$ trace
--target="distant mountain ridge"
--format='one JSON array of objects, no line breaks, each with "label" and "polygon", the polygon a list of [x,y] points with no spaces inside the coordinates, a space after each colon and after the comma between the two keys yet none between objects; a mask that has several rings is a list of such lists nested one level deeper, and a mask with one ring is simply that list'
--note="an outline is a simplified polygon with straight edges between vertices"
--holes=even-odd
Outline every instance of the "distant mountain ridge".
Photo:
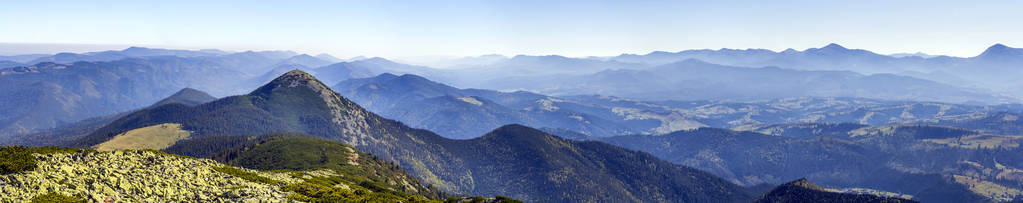
[{"label": "distant mountain ridge", "polygon": [[185,87],[195,87],[200,88],[219,87],[217,93],[230,92],[229,87],[234,86],[233,81],[222,79],[224,75],[239,75],[237,71],[220,62],[203,61],[174,57],[163,57],[146,59],[131,58],[105,62],[78,62],[68,65],[52,63],[40,63],[36,65],[10,68],[0,70],[0,84],[6,88],[0,90],[0,132],[0,134],[16,134],[32,132],[39,129],[50,128],[91,117],[113,114],[149,105]]},{"label": "distant mountain ridge", "polygon": [[[649,63],[589,58],[573,58],[554,55],[544,56],[519,55],[514,57],[486,56],[484,62],[456,69],[441,69],[403,64],[376,57],[331,64],[328,60],[289,51],[260,51],[228,52],[216,50],[181,50],[132,47],[123,50],[45,55],[38,60],[0,69],[0,85],[13,88],[0,95],[0,103],[8,102],[8,118],[0,118],[0,128],[8,128],[7,134],[19,134],[64,124],[85,118],[106,115],[151,104],[158,98],[138,95],[151,91],[161,96],[185,87],[200,88],[218,97],[243,93],[249,87],[266,83],[287,70],[302,69],[331,84],[354,78],[372,77],[383,73],[420,75],[458,87],[513,91],[525,90],[553,96],[588,95],[595,94],[647,100],[698,100],[717,99],[738,101],[812,96],[841,97],[857,97],[981,104],[1008,103],[1019,102],[1019,94],[1005,93],[1000,90],[986,91],[994,85],[1013,90],[1017,89],[1012,60],[1021,51],[1004,45],[993,46],[983,54],[970,58],[939,57],[924,59],[913,57],[898,59],[832,44],[824,47],[797,51],[773,52],[769,50],[693,50],[684,52],[706,61],[686,60],[653,67]],[[862,66],[890,63],[864,63],[856,62],[879,57],[933,68],[920,72],[897,70],[892,74],[858,75],[850,71],[806,71],[787,66],[759,68],[740,66],[717,65],[712,62],[767,61],[782,55],[790,55],[795,62],[810,64],[840,64],[839,68],[855,70]],[[115,76],[104,73],[102,77],[86,74],[90,69],[80,69],[75,62],[86,62],[92,66],[110,66],[124,71]],[[12,111],[28,111],[30,103],[52,111],[62,111],[70,114],[49,112],[58,119],[51,119],[49,115],[23,115]],[[93,91],[67,90],[94,83],[107,87]],[[668,61],[678,59],[677,54],[666,52],[654,52],[650,56],[665,57]],[[64,74],[68,77],[35,77],[55,73]],[[608,132],[623,131],[618,127],[610,127]],[[134,70],[127,72],[127,64],[135,64]],[[29,56],[9,57],[19,61]],[[149,89],[148,84],[155,84],[156,89]],[[96,100],[94,95],[108,95]],[[109,95],[126,95],[120,99]],[[163,70],[152,70],[159,65]],[[80,92],[90,92],[86,97]],[[10,82],[12,78],[22,82]]]},{"label": "distant mountain ridge", "polygon": [[287,58],[277,64],[296,64],[308,67],[318,67],[326,65],[333,63],[319,58],[304,54],[300,54]]},{"label": "distant mountain ridge", "polygon": [[[1023,49],[1009,47],[1002,44],[994,44],[977,56],[964,58],[944,56],[920,57],[900,57],[877,54],[866,50],[849,49],[833,43],[820,48],[811,48],[801,51],[790,49],[781,52],[759,49],[736,50],[732,49],[708,50],[689,50],[677,52],[653,52],[645,55],[625,54],[608,58],[608,60],[659,65],[692,59],[706,61],[710,63],[733,66],[756,67],[774,66],[791,69],[804,70],[839,70],[859,72],[865,74],[884,73],[901,74],[917,76],[930,80],[962,86],[975,86],[1000,91],[1004,91],[1019,95],[1017,90],[1022,84],[1003,75],[1007,73],[1016,74],[1022,73],[1017,67],[1023,66]],[[954,77],[944,74],[954,74]]]},{"label": "distant mountain ridge", "polygon": [[415,75],[407,74],[399,76],[385,73],[372,78],[354,79],[344,81],[334,86],[335,90],[372,111],[386,117],[398,120],[413,127],[429,129],[449,138],[473,138],[488,132],[492,129],[509,124],[521,124],[538,127],[564,128],[599,136],[607,136],[648,131],[639,127],[628,127],[618,118],[607,118],[572,109],[554,107],[554,101],[562,101],[558,98],[527,92],[517,92],[509,93],[478,89],[459,89]]},{"label": "distant mountain ridge", "polygon": [[773,67],[753,68],[719,65],[692,59],[644,69],[627,69],[605,70],[593,74],[571,75],[556,75],[521,77],[505,77],[490,79],[489,83],[479,86],[483,88],[501,90],[515,89],[526,90],[558,96],[588,94],[610,95],[647,100],[693,100],[714,99],[751,100],[774,99],[788,97],[860,97],[876,99],[930,101],[937,101],[957,103],[970,102],[1003,103],[1019,102],[1016,98],[998,95],[980,90],[966,88],[905,76],[885,74],[864,75],[847,71],[806,71]]},{"label": "distant mountain ridge", "polygon": [[522,91],[514,92],[503,92],[480,89],[460,89],[419,76],[406,74],[401,76],[385,73],[372,78],[352,79],[336,84],[333,88],[372,111],[415,127],[425,128],[453,138],[475,137],[503,124],[517,123],[531,126],[570,130],[593,136],[602,137],[627,134],[660,134],[701,127],[731,128],[759,124],[820,122],[827,123],[855,123],[869,125],[882,125],[896,123],[936,124],[949,117],[974,115],[992,111],[1023,112],[1023,106],[1011,105],[978,106],[935,102],[891,101],[843,97],[805,98],[797,97],[747,102],[734,102],[725,100],[667,101],[645,101],[611,96],[591,95],[558,97]]},{"label": "distant mountain ridge", "polygon": [[180,50],[131,47],[123,50],[82,53],[78,54],[68,53],[45,55],[27,65],[21,65],[8,68],[0,66],[0,86],[11,87],[0,91],[0,104],[5,104],[0,110],[0,136],[18,135],[55,127],[91,117],[104,116],[150,105],[162,97],[187,86],[203,89],[215,95],[230,95],[239,93],[250,86],[265,83],[253,78],[273,68],[273,64],[295,64],[320,65],[331,63],[306,55],[299,55],[290,51],[251,51],[232,53],[216,50]]},{"label": "distant mountain ridge", "polygon": [[[802,51],[738,50],[731,49],[684,51],[693,56],[736,63],[775,63],[787,66],[726,65],[690,58],[655,66],[648,62],[676,60],[679,53],[661,52],[630,56],[631,63],[605,58],[575,58],[559,56],[489,56],[454,70],[404,64],[377,57],[334,63],[326,56],[312,56],[288,51],[238,52],[146,49],[135,47],[118,51],[62,55],[62,60],[84,60],[71,63],[43,62],[0,69],[0,97],[0,144],[17,143],[95,145],[127,131],[165,123],[180,123],[195,135],[171,147],[190,156],[209,157],[232,147],[239,141],[272,132],[301,132],[350,145],[392,162],[428,183],[457,194],[508,195],[530,201],[595,201],[662,202],[675,200],[739,202],[755,198],[754,191],[732,183],[758,187],[804,176],[823,185],[872,194],[911,194],[914,200],[944,202],[1004,201],[1023,198],[1023,166],[1020,152],[1023,108],[1017,96],[985,84],[1016,85],[1016,64],[1022,64],[1023,50],[998,44],[975,57],[893,57],[831,44]],[[998,75],[982,83],[975,81],[988,75]],[[9,143],[4,138],[31,138]],[[246,94],[218,99],[212,96]]]},{"label": "distant mountain ridge", "polygon": [[[873,65],[900,65],[900,60],[914,63],[916,59],[898,59],[902,57],[895,57],[878,54],[867,50],[857,49],[850,49],[835,43],[831,43],[819,48],[810,48],[800,51],[789,49],[779,52],[763,49],[726,49],[712,50],[708,49],[696,50],[687,50],[676,52],[669,52],[657,51],[644,55],[624,54],[607,59],[628,62],[646,63],[653,65],[661,65],[691,59],[695,59],[723,65],[755,67],[774,66],[804,70],[845,70],[866,73],[895,73],[888,71],[883,71],[871,69]],[[947,58],[947,56],[938,56]]]},{"label": "distant mountain ridge", "polygon": [[[50,129],[46,129],[38,132],[8,137],[0,137],[0,145],[43,146],[65,146],[122,117],[133,113],[140,109],[135,109],[107,115],[92,117]],[[145,108],[153,108],[164,105],[176,104],[180,105],[193,106],[212,101],[217,99],[204,92],[190,88],[184,88],[176,93],[161,100]]]}]

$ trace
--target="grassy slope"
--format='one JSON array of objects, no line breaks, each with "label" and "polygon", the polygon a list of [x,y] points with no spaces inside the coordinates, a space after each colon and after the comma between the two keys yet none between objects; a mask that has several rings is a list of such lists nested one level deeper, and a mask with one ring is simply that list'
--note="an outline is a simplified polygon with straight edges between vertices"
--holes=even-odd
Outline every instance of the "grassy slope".
[{"label": "grassy slope", "polygon": [[300,134],[277,134],[263,140],[214,155],[214,159],[233,165],[263,170],[295,170],[300,171],[322,169],[328,169],[342,175],[342,181],[365,187],[377,192],[383,192],[403,196],[410,194],[415,194],[436,199],[447,196],[437,189],[420,183],[419,180],[403,171],[397,166],[369,154],[357,150],[353,147],[337,142]]},{"label": "grassy slope", "polygon": [[178,141],[189,137],[190,132],[181,129],[181,124],[168,123],[155,125],[128,131],[117,136],[103,143],[94,146],[93,148],[100,151],[109,151],[129,149],[164,149],[174,144]]}]

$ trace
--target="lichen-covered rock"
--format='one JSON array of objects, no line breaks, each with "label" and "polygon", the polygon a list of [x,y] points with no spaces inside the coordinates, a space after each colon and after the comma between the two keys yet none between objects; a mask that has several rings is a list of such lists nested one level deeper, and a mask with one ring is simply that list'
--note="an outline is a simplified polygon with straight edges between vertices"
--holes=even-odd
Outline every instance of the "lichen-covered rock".
[{"label": "lichen-covered rock", "polygon": [[[109,197],[119,202],[200,202],[213,200],[239,202],[289,202],[286,198],[289,193],[281,190],[280,185],[271,185],[249,181],[213,170],[224,165],[208,159],[199,159],[168,155],[163,153],[144,150],[133,151],[60,153],[42,155],[36,154],[37,166],[34,170],[0,176],[0,199],[18,202],[26,202],[38,195],[53,191],[62,194],[83,198],[95,202],[102,202]],[[284,183],[291,183],[301,181],[282,174],[242,169]]]}]

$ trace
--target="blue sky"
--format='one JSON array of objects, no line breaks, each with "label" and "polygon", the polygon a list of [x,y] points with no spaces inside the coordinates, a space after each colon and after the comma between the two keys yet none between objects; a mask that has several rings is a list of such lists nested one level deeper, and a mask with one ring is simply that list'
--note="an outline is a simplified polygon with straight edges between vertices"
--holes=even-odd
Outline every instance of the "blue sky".
[{"label": "blue sky", "polygon": [[765,48],[778,51],[788,48],[802,49],[822,46],[834,42],[850,48],[866,49],[882,53],[915,52],[973,57],[995,42],[1015,47],[1023,46],[1023,2],[1017,1],[504,1],[139,1],[2,1],[0,5],[0,43],[64,43],[124,46],[131,45],[173,48],[217,48],[229,50],[266,49],[286,49],[309,53],[328,53],[342,57],[362,55],[392,57],[435,55],[528,54],[557,54],[571,56],[609,55],[710,48]]}]

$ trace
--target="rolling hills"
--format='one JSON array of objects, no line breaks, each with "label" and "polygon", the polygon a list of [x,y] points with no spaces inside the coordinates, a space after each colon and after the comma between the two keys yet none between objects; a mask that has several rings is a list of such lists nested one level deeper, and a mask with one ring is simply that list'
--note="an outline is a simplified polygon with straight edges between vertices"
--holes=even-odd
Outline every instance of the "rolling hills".
[{"label": "rolling hills", "polygon": [[408,74],[402,75],[382,74],[375,77],[347,80],[337,84],[333,88],[353,101],[358,103],[369,110],[385,117],[398,120],[412,127],[427,129],[446,137],[463,139],[477,137],[495,128],[509,124],[520,124],[537,127],[563,128],[600,136],[607,136],[638,132],[643,132],[642,126],[634,127],[626,126],[633,123],[626,122],[617,117],[602,117],[566,108],[550,108],[552,102],[560,99],[528,92],[518,92],[508,93],[477,89],[460,89],[432,81],[420,76]]},{"label": "rolling hills", "polygon": [[776,203],[791,202],[851,202],[864,203],[869,202],[883,203],[917,202],[911,200],[887,197],[880,197],[871,195],[857,194],[849,194],[841,193],[821,187],[804,179],[800,179],[776,187],[752,202],[763,203],[772,202]]},{"label": "rolling hills", "polygon": [[408,74],[402,75],[382,74],[375,77],[345,80],[332,88],[371,111],[414,127],[427,129],[452,138],[467,138],[476,137],[498,126],[515,123],[541,128],[559,128],[598,137],[638,134],[662,134],[702,127],[732,128],[741,129],[746,126],[793,123],[852,123],[866,125],[882,125],[903,123],[953,125],[948,123],[954,121],[963,122],[971,118],[995,112],[1018,112],[1023,110],[1020,106],[1011,104],[986,106],[914,101],[897,101],[842,97],[800,97],[742,102],[725,100],[665,101],[645,101],[612,96],[584,95],[558,97],[523,91],[507,92],[479,89],[460,89],[419,76]]},{"label": "rolling hills", "polygon": [[868,126],[853,124],[778,124],[752,130],[774,134],[707,128],[678,132],[662,135],[643,135],[604,137],[584,137],[588,140],[598,140],[631,149],[648,152],[666,160],[704,170],[743,185],[753,185],[764,182],[774,184],[787,180],[804,177],[830,187],[859,190],[866,189],[876,194],[889,192],[910,195],[916,200],[926,202],[1008,201],[1019,197],[1020,180],[1018,176],[1019,137],[1011,135],[991,135],[965,129],[940,126],[912,125]]}]

